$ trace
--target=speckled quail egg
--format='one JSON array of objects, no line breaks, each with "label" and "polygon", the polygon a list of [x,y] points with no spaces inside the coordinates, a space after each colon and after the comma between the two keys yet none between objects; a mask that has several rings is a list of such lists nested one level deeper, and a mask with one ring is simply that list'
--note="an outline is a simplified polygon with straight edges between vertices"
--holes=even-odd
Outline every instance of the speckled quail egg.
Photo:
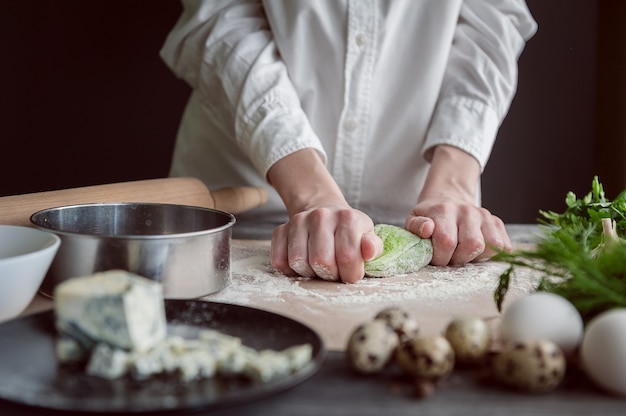
[{"label": "speckled quail egg", "polygon": [[589,321],[586,328],[580,350],[580,356],[582,367],[591,380],[608,391],[622,396],[626,395],[626,308],[619,308],[604,312]]},{"label": "speckled quail egg", "polygon": [[456,363],[464,364],[474,364],[483,361],[489,350],[491,339],[491,332],[489,327],[483,319],[475,317],[466,317],[462,318],[456,318],[450,321],[446,328],[444,335],[454,350]]},{"label": "speckled quail egg", "polygon": [[399,344],[399,338],[395,331],[382,320],[374,320],[358,326],[348,339],[346,355],[350,366],[359,373],[368,374],[379,372],[387,365],[393,355],[396,348]]},{"label": "speckled quail egg", "polygon": [[454,368],[455,360],[454,351],[445,337],[437,335],[425,335],[410,339],[402,343],[399,347],[396,354],[396,362],[403,371],[410,375],[429,380],[438,381],[449,376]]},{"label": "speckled quail egg", "polygon": [[530,340],[549,340],[556,344],[564,354],[569,355],[576,351],[582,339],[583,329],[583,321],[577,309],[566,299],[558,295],[546,292],[536,292],[518,299],[503,312],[500,327],[500,334],[503,342],[512,342]]},{"label": "speckled quail egg", "polygon": [[564,354],[553,342],[545,340],[534,340],[530,341],[522,341],[509,345],[500,353],[493,358],[492,366],[494,378],[511,388],[530,393],[545,393],[551,391],[560,384],[565,374],[566,366],[566,360]]},{"label": "speckled quail egg", "polygon": [[407,339],[416,337],[419,332],[419,325],[417,321],[411,317],[407,311],[401,308],[395,307],[390,307],[380,311],[375,317],[375,319],[379,319],[385,321],[388,325],[394,329],[402,341]]}]

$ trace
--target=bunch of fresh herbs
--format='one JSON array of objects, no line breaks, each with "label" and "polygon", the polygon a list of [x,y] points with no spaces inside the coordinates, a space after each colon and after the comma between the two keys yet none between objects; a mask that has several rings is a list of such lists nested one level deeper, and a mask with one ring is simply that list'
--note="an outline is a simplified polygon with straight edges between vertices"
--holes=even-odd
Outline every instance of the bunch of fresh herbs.
[{"label": "bunch of fresh herbs", "polygon": [[601,222],[603,218],[609,218],[616,222],[616,230],[619,236],[626,234],[626,190],[621,193],[612,201],[606,198],[604,190],[597,176],[593,178],[591,191],[580,200],[573,192],[568,192],[565,199],[566,209],[562,214],[551,211],[539,211],[544,218],[539,222],[560,228],[571,234],[582,244],[593,247],[597,246],[600,242],[603,230]]},{"label": "bunch of fresh herbs", "polygon": [[[494,299],[500,311],[516,267],[524,267],[540,272],[543,276],[536,290],[555,293],[567,298],[579,311],[586,321],[602,311],[616,307],[626,307],[626,245],[619,239],[626,234],[626,190],[612,201],[606,198],[603,188],[597,177],[593,177],[592,191],[580,199],[572,192],[568,193],[566,199],[567,208],[562,214],[551,211],[539,211],[543,218],[540,222],[545,234],[537,243],[534,249],[498,253],[493,260],[509,263],[509,267],[500,277],[498,286],[494,294]],[[606,225],[607,221],[612,225],[608,235]]]}]

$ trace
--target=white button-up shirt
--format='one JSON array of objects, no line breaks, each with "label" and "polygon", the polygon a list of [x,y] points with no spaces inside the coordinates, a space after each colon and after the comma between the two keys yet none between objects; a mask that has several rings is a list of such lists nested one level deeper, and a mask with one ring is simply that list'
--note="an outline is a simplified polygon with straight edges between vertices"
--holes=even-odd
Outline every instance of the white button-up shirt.
[{"label": "white button-up shirt", "polygon": [[242,185],[266,186],[271,198],[266,206],[238,215],[238,221],[284,222],[287,218],[281,199],[264,181],[268,170],[278,159],[303,148],[317,149],[352,207],[365,211],[375,221],[401,225],[415,203],[428,169],[429,152],[438,144],[454,145],[473,155],[484,168],[501,122],[507,112],[517,85],[517,58],[537,27],[523,0],[205,0],[183,0],[184,11],[161,50],[161,56],[174,73],[194,88],[178,133],[171,174],[175,176],[193,176],[202,179],[210,189]]}]

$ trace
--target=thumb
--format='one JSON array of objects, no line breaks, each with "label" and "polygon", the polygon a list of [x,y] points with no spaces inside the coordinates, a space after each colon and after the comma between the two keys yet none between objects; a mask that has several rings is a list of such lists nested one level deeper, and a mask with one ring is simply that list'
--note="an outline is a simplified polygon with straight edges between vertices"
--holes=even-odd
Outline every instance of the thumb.
[{"label": "thumb", "polygon": [[434,232],[435,227],[435,223],[432,219],[428,217],[418,216],[409,216],[405,223],[405,228],[419,237],[425,239],[431,238]]},{"label": "thumb", "polygon": [[383,243],[381,239],[372,231],[365,233],[362,237],[361,244],[361,251],[362,257],[364,261],[368,261],[378,257],[383,253]]}]

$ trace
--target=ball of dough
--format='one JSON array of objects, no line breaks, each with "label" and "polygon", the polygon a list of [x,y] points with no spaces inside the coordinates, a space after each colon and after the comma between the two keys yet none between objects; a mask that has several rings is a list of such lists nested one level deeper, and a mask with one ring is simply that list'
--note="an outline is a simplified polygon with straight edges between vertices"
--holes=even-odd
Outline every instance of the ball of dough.
[{"label": "ball of dough", "polygon": [[378,224],[374,227],[374,231],[383,242],[383,253],[378,257],[372,260],[365,262],[365,275],[371,277],[384,277],[412,273],[416,272],[431,262],[433,253],[432,243],[430,239],[423,239],[412,233],[400,227],[386,224]]}]

